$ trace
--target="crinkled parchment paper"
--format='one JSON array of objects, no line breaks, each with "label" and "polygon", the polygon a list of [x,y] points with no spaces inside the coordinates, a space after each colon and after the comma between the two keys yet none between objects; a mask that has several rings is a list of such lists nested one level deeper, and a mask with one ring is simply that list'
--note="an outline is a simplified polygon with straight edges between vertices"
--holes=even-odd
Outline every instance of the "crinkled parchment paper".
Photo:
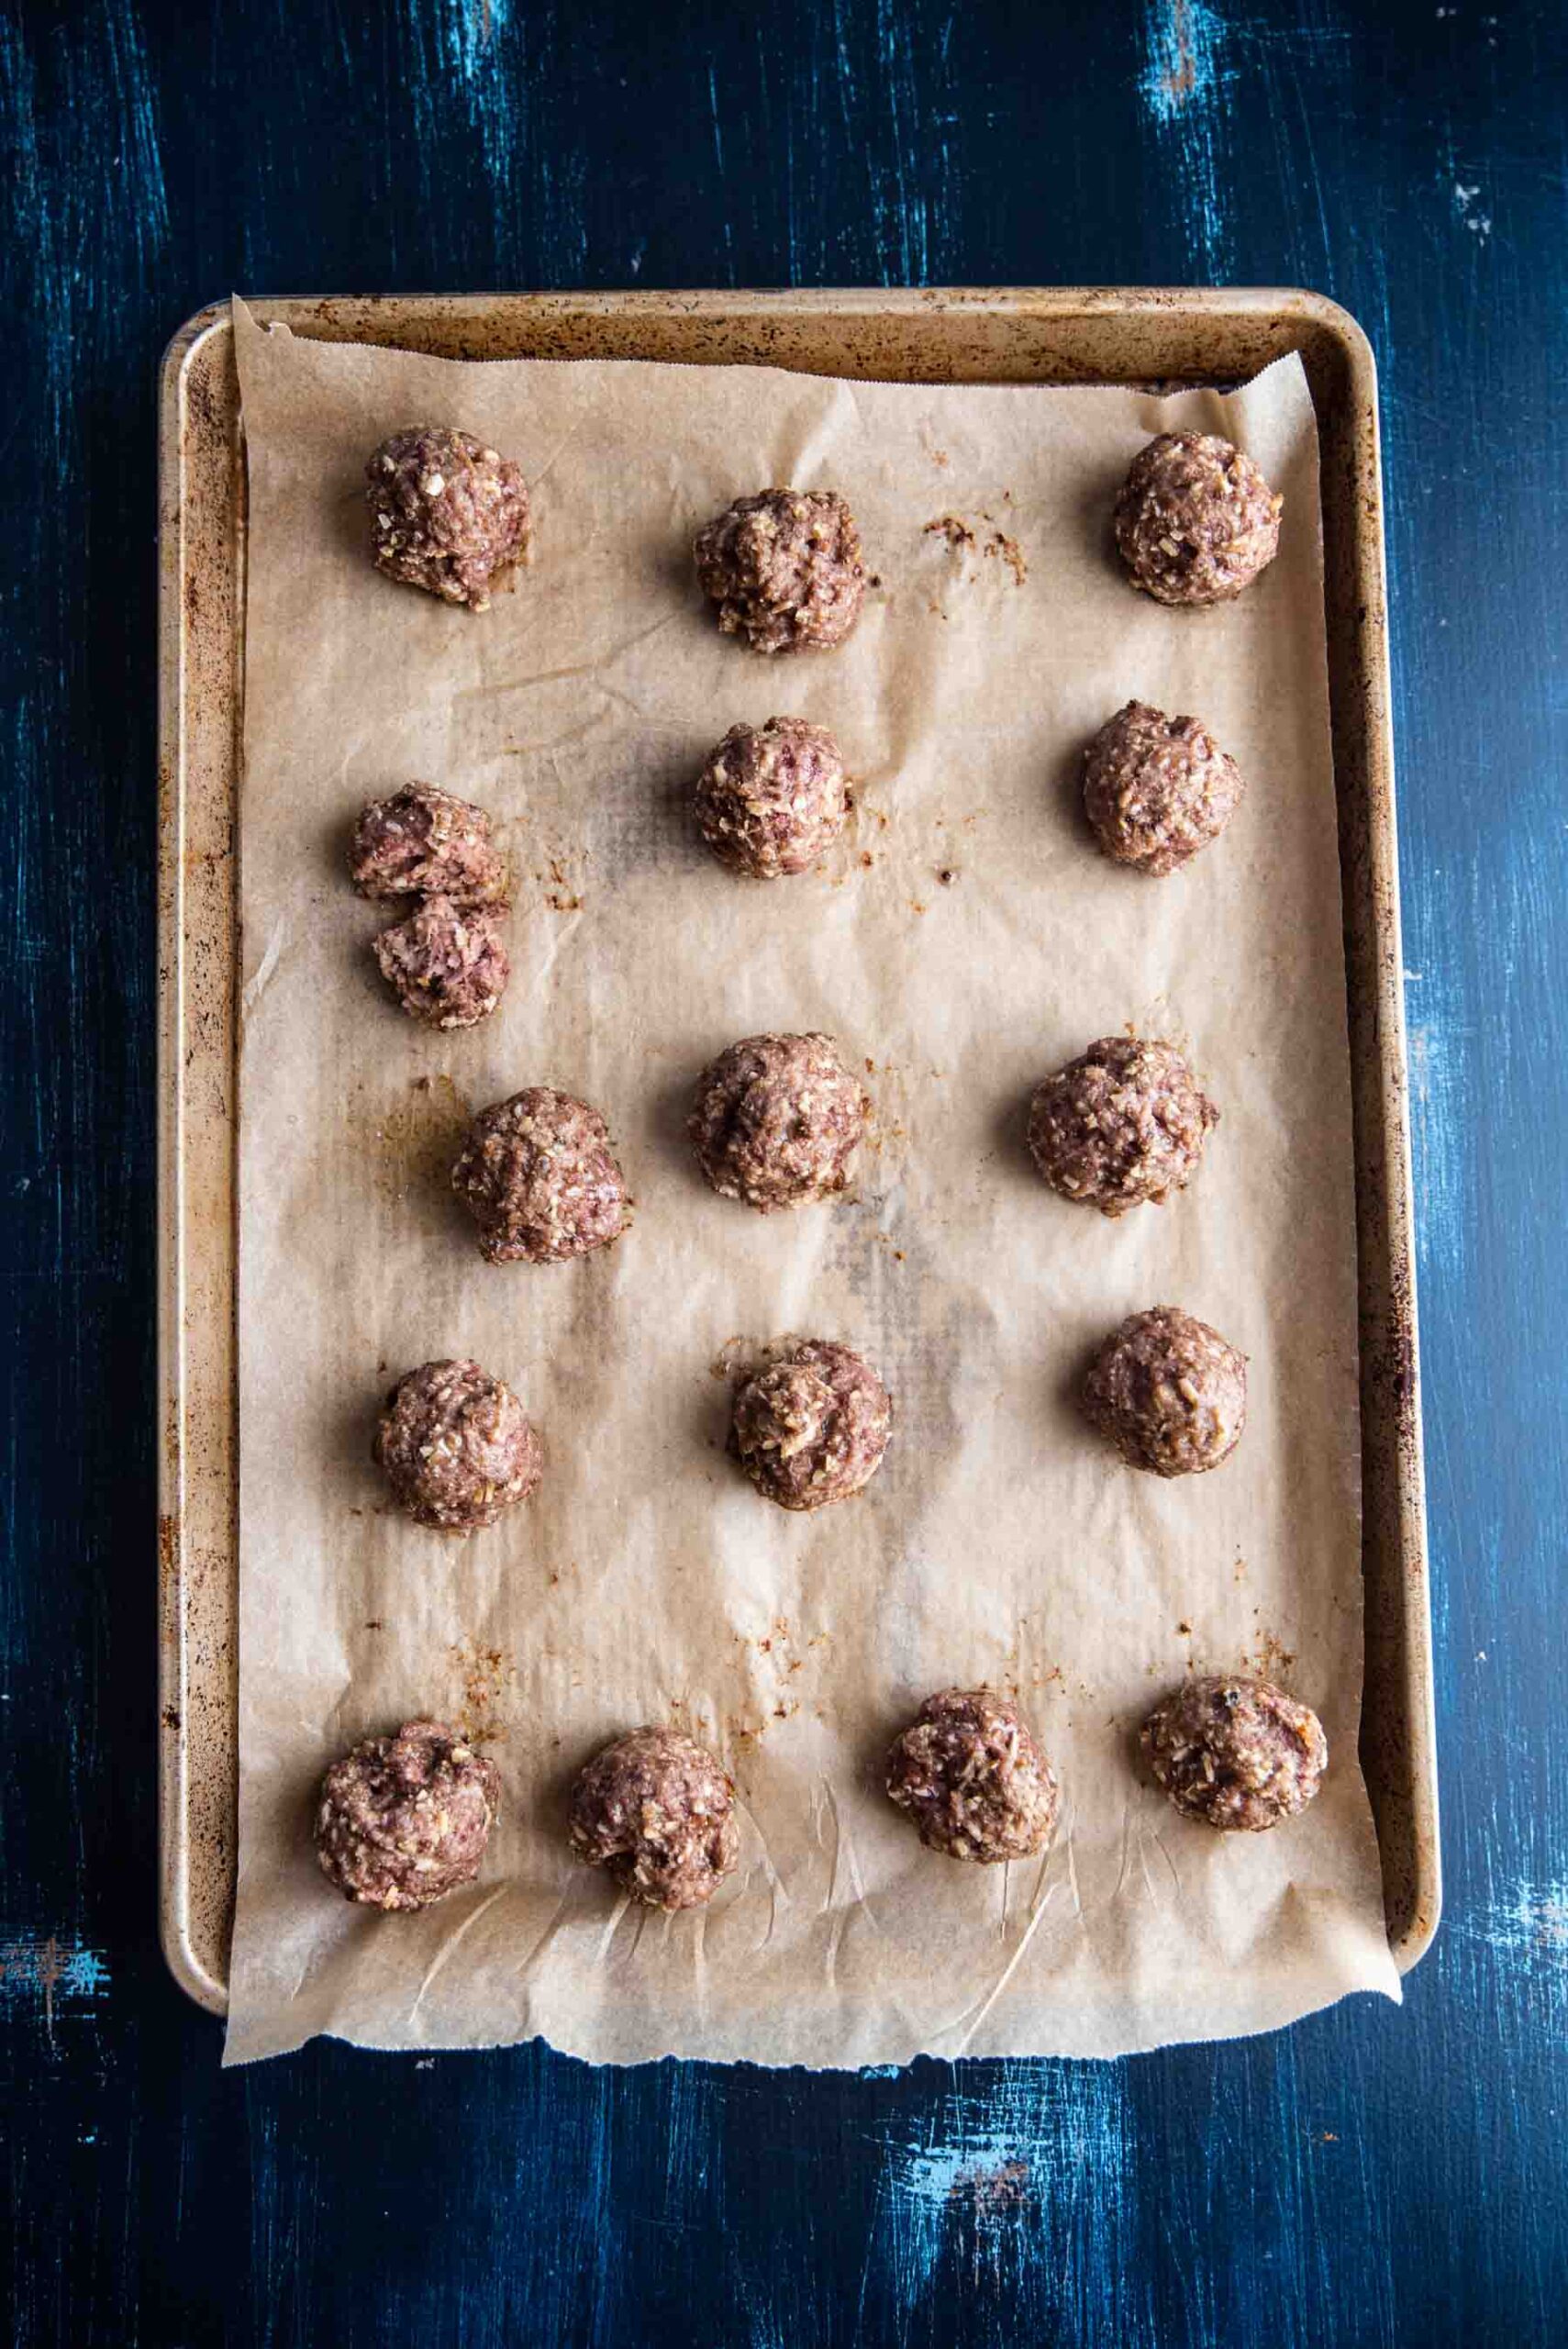
[{"label": "crinkled parchment paper", "polygon": [[[1230,397],[1073,389],[876,386],[754,370],[613,362],[466,364],[264,334],[236,307],[250,483],[242,860],[240,1866],[228,2059],[256,2058],[324,2032],[377,2046],[473,2045],[531,2036],[602,2061],[680,2054],[838,2066],[960,2053],[1109,2053],[1273,2027],[1356,1987],[1397,1994],[1356,1745],[1362,1673],[1352,1170],[1313,415],[1294,360]],[[347,886],[344,840],[363,799],[430,778],[492,810],[518,876],[510,994],[479,1030],[441,1037],[398,1015],[369,956],[377,918]],[[308,1835],[313,1787],[340,1748],[417,1713],[447,1716],[490,1743],[506,1804],[480,1882],[421,1916],[388,1919],[345,1904],[318,1875]],[[867,1074],[880,1131],[844,1204],[762,1219],[704,1188],[681,1130],[695,1074],[728,1041],[767,1029],[831,1030]],[[1187,1045],[1224,1116],[1191,1191],[1114,1224],[1049,1194],[1026,1158],[1022,1112],[1032,1084],[1094,1038],[1129,1022]],[[743,1864],[706,1915],[639,1913],[565,1851],[563,1788],[601,1740],[645,1720],[683,1723],[722,1753],[743,1804]],[[639,1208],[621,1245],[570,1266],[487,1268],[446,1182],[465,1111],[539,1081],[585,1096],[610,1119]],[[362,463],[389,430],[428,418],[462,426],[520,459],[535,497],[537,564],[482,618],[383,582],[366,560]],[[1063,1818],[1044,1863],[984,1871],[929,1855],[878,1787],[882,1749],[932,1687],[984,1681],[1018,1691],[1063,1780]],[[1113,492],[1141,440],[1177,422],[1226,431],[1255,454],[1287,500],[1282,554],[1256,590],[1227,609],[1173,614],[1132,593],[1107,552]],[[1189,1670],[1270,1670],[1325,1717],[1333,1761],[1317,1806],[1277,1834],[1223,1838],[1177,1817],[1136,1770],[1135,1730],[1153,1698]],[[734,495],[773,482],[844,490],[879,582],[841,651],[769,662],[717,634],[691,573],[692,531]],[[865,1496],[812,1518],[767,1507],[724,1458],[724,1349],[794,1330],[862,1348],[896,1397],[895,1443]],[[514,1386],[544,1432],[549,1468],[535,1501],[472,1542],[443,1541],[390,1515],[368,1451],[378,1397],[418,1361],[467,1353]],[[1088,1350],[1127,1311],[1162,1301],[1198,1312],[1251,1356],[1250,1431],[1220,1474],[1169,1484],[1128,1471],[1078,1423],[1069,1395]],[[1182,875],[1153,883],[1099,858],[1077,812],[1075,763],[1085,738],[1130,695],[1207,718],[1252,786],[1232,831]],[[821,873],[769,885],[737,882],[693,845],[684,809],[701,756],[729,723],[781,711],[832,724],[859,785],[853,827]]]}]

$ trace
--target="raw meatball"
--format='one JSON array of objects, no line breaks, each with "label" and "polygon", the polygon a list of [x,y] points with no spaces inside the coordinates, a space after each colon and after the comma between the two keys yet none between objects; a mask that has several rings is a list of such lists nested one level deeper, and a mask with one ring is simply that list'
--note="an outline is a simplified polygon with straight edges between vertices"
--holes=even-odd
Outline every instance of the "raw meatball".
[{"label": "raw meatball", "polygon": [[848,635],[861,611],[866,581],[859,532],[847,503],[838,493],[773,489],[738,500],[697,534],[693,549],[701,588],[717,607],[721,631],[745,634],[752,650],[766,654],[836,646]]},{"label": "raw meatball", "polygon": [[986,1688],[967,1691],[951,1688],[928,1698],[914,1724],[894,1742],[887,1759],[886,1789],[891,1799],[910,1815],[927,1846],[953,1858],[990,1863],[1025,1858],[1044,1850],[1055,1823],[1060,1792],[1052,1768],[1011,1700]]},{"label": "raw meatball", "polygon": [[1062,1197],[1095,1206],[1113,1219],[1142,1202],[1162,1203],[1171,1191],[1184,1188],[1197,1169],[1208,1130],[1218,1120],[1218,1108],[1201,1091],[1184,1059],[1167,1042],[1113,1037],[1102,1039],[1040,1086],[1032,1100],[1028,1141],[1039,1173]]},{"label": "raw meatball", "polygon": [[739,1837],[732,1781],[711,1754],[680,1731],[646,1726],[618,1739],[602,1750],[579,1776],[570,1799],[570,1841],[575,1854],[588,1864],[606,1867],[624,1893],[645,1905],[674,1912],[706,1903],[738,1863]]},{"label": "raw meatball", "polygon": [[513,569],[526,559],[529,537],[529,500],[521,469],[467,432],[425,425],[395,434],[376,450],[366,467],[374,563],[387,576],[478,612],[488,607],[493,585],[509,585]]},{"label": "raw meatball", "polygon": [[406,1375],[388,1395],[373,1446],[373,1456],[387,1478],[398,1507],[417,1523],[435,1530],[465,1533],[491,1525],[507,1509],[531,1496],[543,1466],[539,1438],[513,1393],[470,1359],[430,1362]]},{"label": "raw meatball", "polygon": [[1177,1809],[1223,1831],[1264,1831],[1304,1809],[1318,1790],[1329,1759],[1326,1736],[1316,1713],[1268,1681],[1234,1675],[1218,1675],[1185,1682],[1150,1716],[1141,1731],[1140,1744],[1155,1780]]},{"label": "raw meatball", "polygon": [[856,1494],[868,1483],[881,1463],[891,1432],[892,1405],[887,1391],[871,1367],[853,1351],[831,1341],[802,1341],[748,1378],[734,1396],[730,1447],[760,1493],[790,1510],[811,1510]]},{"label": "raw meatball", "polygon": [[551,1087],[529,1087],[478,1113],[452,1172],[452,1186],[476,1220],[480,1251],[492,1264],[561,1262],[589,1252],[617,1240],[630,1220],[630,1198],[603,1118],[588,1105]]},{"label": "raw meatball", "polygon": [[463,907],[504,906],[508,893],[505,863],[491,843],[491,821],[484,810],[438,787],[416,782],[388,798],[367,804],[357,821],[350,855],[350,877],[359,895],[375,900],[416,895],[439,895]]},{"label": "raw meatball", "polygon": [[500,1002],[510,971],[500,915],[489,908],[464,908],[443,896],[425,897],[409,918],[384,930],[373,943],[381,973],[408,1015],[444,1030],[472,1026],[488,1017]]},{"label": "raw meatball", "polygon": [[1272,562],[1277,550],[1283,501],[1251,458],[1218,436],[1181,432],[1156,436],[1133,460],[1115,509],[1117,544],[1134,584],[1167,606],[1208,606],[1236,596]]},{"label": "raw meatball", "polygon": [[1241,772],[1198,720],[1186,715],[1169,719],[1161,711],[1135,700],[1128,703],[1095,736],[1084,754],[1084,805],[1105,853],[1115,861],[1159,877],[1176,870],[1223,830],[1245,795]]},{"label": "raw meatball", "polygon": [[773,717],[759,729],[737,723],[710,754],[695,788],[695,817],[702,837],[718,861],[734,871],[762,879],[805,872],[840,832],[847,818],[849,801],[843,761],[836,740],[828,729],[792,717]]},{"label": "raw meatball", "polygon": [[500,1801],[498,1772],[440,1722],[416,1720],[394,1735],[365,1740],[328,1769],[319,1794],[314,1833],[321,1869],[347,1898],[388,1911],[421,1909],[476,1878]]},{"label": "raw meatball", "polygon": [[757,1036],[733,1043],[706,1069],[698,1083],[688,1127],[701,1170],[715,1190],[765,1212],[826,1197],[844,1188],[851,1161],[863,1136],[868,1103],[863,1088],[844,1065],[833,1039],[820,1034]]},{"label": "raw meatball", "polygon": [[1207,1472],[1226,1461],[1240,1441],[1246,1421],[1246,1358],[1207,1324],[1174,1308],[1158,1307],[1127,1318],[1105,1344],[1084,1380],[1081,1401],[1090,1421],[1117,1446],[1129,1465],[1167,1477]]}]

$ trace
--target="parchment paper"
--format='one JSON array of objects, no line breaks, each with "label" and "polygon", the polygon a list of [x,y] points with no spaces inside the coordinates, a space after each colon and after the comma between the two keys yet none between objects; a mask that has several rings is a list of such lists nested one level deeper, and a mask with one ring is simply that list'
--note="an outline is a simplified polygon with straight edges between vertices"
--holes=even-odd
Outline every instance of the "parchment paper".
[{"label": "parchment paper", "polygon": [[[240,1867],[227,2059],[250,2060],[327,2032],[375,2046],[478,2045],[535,2035],[598,2061],[685,2055],[839,2066],[961,2053],[1111,2053],[1270,2028],[1358,1987],[1398,1997],[1356,1742],[1362,1675],[1352,1167],[1313,413],[1295,360],[1230,398],[1076,389],[874,386],[755,370],[613,362],[465,364],[265,334],[236,306],[250,485],[242,861]],[[350,893],[342,851],[359,805],[423,776],[493,810],[518,875],[510,994],[479,1030],[442,1037],[400,1017],[370,962],[378,914]],[[480,1882],[420,1917],[386,1919],[342,1902],[317,1873],[308,1832],[312,1789],[338,1751],[417,1714],[445,1716],[490,1743],[506,1804]],[[704,1188],[681,1132],[693,1077],[725,1042],[764,1029],[830,1030],[867,1072],[881,1130],[849,1202],[764,1219]],[[1040,1075],[1126,1022],[1186,1045],[1224,1116],[1190,1191],[1111,1223],[1046,1191],[1024,1152],[1023,1105]],[[743,1801],[743,1864],[706,1915],[634,1912],[564,1848],[563,1789],[599,1742],[645,1720],[686,1724],[723,1753]],[[639,1208],[620,1246],[567,1267],[486,1267],[445,1177],[466,1110],[538,1081],[582,1094],[609,1117]],[[482,618],[383,582],[366,561],[361,466],[391,429],[450,420],[518,455],[536,503],[537,564]],[[878,1787],[881,1752],[931,1688],[985,1681],[1018,1690],[1064,1783],[1063,1818],[1045,1863],[984,1871],[928,1854]],[[1228,432],[1286,495],[1283,552],[1256,590],[1228,609],[1172,614],[1129,591],[1107,549],[1113,492],[1142,440],[1176,422]],[[1177,1817],[1138,1774],[1133,1742],[1142,1714],[1189,1669],[1270,1669],[1323,1715],[1333,1757],[1321,1799],[1274,1835],[1222,1837]],[[880,582],[840,652],[769,662],[717,633],[692,578],[692,531],[733,495],[773,482],[843,488]],[[724,1458],[726,1346],[790,1331],[845,1339],[877,1364],[896,1398],[894,1447],[864,1497],[811,1517],[770,1508]],[[531,1504],[466,1543],[390,1515],[367,1452],[379,1397],[418,1361],[470,1353],[515,1387],[544,1432],[549,1470]],[[1251,1354],[1251,1425],[1221,1473],[1169,1484],[1126,1470],[1077,1420],[1069,1392],[1094,1344],[1128,1311],[1162,1301],[1198,1312]],[[714,867],[687,833],[684,803],[701,757],[728,724],[781,710],[832,724],[859,783],[852,832],[817,875],[746,885]],[[1232,831],[1184,874],[1154,883],[1102,861],[1077,812],[1077,753],[1130,695],[1206,718],[1251,781]]]}]

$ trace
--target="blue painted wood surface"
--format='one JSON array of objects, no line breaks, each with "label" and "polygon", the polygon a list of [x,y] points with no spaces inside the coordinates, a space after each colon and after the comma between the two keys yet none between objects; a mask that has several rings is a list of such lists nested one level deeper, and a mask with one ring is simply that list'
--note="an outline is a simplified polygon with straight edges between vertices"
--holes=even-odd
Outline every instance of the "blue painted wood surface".
[{"label": "blue painted wood surface", "polygon": [[[1560,1206],[1568,1141],[1568,31],[1561,6],[1355,0],[1119,0],[1106,6],[797,0],[788,8],[519,0],[107,0],[76,7],[0,0],[6,182],[0,668],[6,734],[0,1066],[6,1561],[0,1603],[0,2042],[8,2302],[18,2343],[499,2344],[1221,2344],[1238,2349],[1563,2341],[1568,2266],[1568,1780],[1559,1731],[1568,1407],[1561,1364],[1568,1283]],[[684,2066],[596,2073],[536,2048],[413,2064],[333,2049],[223,2078],[217,2030],[168,1985],[155,1934],[152,1561],[154,363],[180,318],[224,292],[882,282],[1305,283],[1344,302],[1373,335],[1384,376],[1448,1883],[1448,1923],[1400,2011],[1362,2000],[1270,2040],[1120,2063],[931,2065],[862,2080]]]}]

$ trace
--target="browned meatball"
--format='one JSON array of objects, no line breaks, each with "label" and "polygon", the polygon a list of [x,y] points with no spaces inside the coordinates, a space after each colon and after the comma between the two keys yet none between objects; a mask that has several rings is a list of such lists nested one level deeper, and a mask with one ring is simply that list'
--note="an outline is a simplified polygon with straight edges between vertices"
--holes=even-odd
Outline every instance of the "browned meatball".
[{"label": "browned meatball", "polygon": [[350,878],[358,894],[374,900],[417,895],[439,895],[464,907],[505,906],[508,882],[504,862],[492,844],[490,818],[484,810],[436,786],[416,782],[387,798],[367,804],[357,821],[350,853]]},{"label": "browned meatball", "polygon": [[820,1034],[757,1036],[733,1043],[703,1072],[687,1125],[701,1170],[715,1191],[766,1212],[827,1197],[843,1189],[865,1128],[868,1104],[863,1087],[844,1065],[833,1039]]},{"label": "browned meatball", "polygon": [[1318,1791],[1328,1761],[1328,1744],[1321,1724],[1312,1710],[1268,1681],[1237,1675],[1217,1675],[1185,1682],[1150,1715],[1141,1731],[1141,1747],[1154,1778],[1177,1809],[1223,1831],[1263,1831],[1304,1809]]},{"label": "browned meatball", "polygon": [[373,561],[384,575],[477,612],[488,607],[493,587],[510,584],[512,572],[528,555],[530,506],[521,468],[465,431],[424,425],[394,434],[374,451],[366,467]]},{"label": "browned meatball", "polygon": [[474,1752],[443,1723],[416,1720],[392,1736],[370,1737],[328,1768],[321,1787],[314,1826],[321,1870],[349,1899],[389,1911],[419,1910],[473,1880],[479,1872],[499,1803],[499,1776],[493,1764]]},{"label": "browned meatball", "polygon": [[538,1434],[511,1390],[470,1360],[433,1360],[408,1374],[389,1392],[373,1449],[400,1509],[416,1522],[435,1531],[466,1533],[488,1526],[534,1491],[541,1473],[542,1450]]},{"label": "browned meatball", "polygon": [[973,1690],[946,1689],[927,1698],[914,1724],[895,1740],[887,1759],[886,1787],[891,1799],[908,1813],[929,1848],[954,1858],[989,1863],[1025,1858],[1044,1850],[1056,1819],[1060,1789],[1051,1766],[1010,1699],[984,1687]]},{"label": "browned meatball", "polygon": [[700,834],[717,860],[733,871],[765,880],[808,870],[843,829],[849,806],[844,763],[837,741],[828,729],[796,718],[773,717],[761,729],[736,724],[710,754],[696,785],[695,810]]},{"label": "browned meatball", "polygon": [[848,1348],[828,1341],[800,1341],[748,1377],[736,1393],[732,1406],[731,1449],[760,1493],[789,1510],[811,1510],[854,1495],[868,1483],[880,1464],[892,1431],[892,1402],[886,1389],[866,1361]]},{"label": "browned meatball", "polygon": [[471,1027],[489,1016],[499,1005],[510,971],[500,914],[485,907],[465,908],[439,895],[423,899],[411,918],[384,930],[373,943],[377,964],[406,1014],[444,1030]]},{"label": "browned meatball", "polygon": [[1283,499],[1274,493],[1254,462],[1221,437],[1188,432],[1158,435],[1134,458],[1117,504],[1114,522],[1118,545],[1133,584],[1166,606],[1207,606],[1239,596],[1269,563],[1277,551]]},{"label": "browned meatball", "polygon": [[592,1252],[619,1239],[630,1221],[630,1198],[603,1118],[588,1105],[550,1086],[526,1089],[479,1112],[452,1171],[453,1187],[476,1220],[480,1251],[492,1264],[562,1262]]},{"label": "browned meatball", "polygon": [[1029,1120],[1029,1144],[1039,1172],[1051,1187],[1068,1199],[1095,1206],[1113,1219],[1141,1203],[1162,1203],[1171,1191],[1184,1188],[1197,1169],[1208,1130],[1218,1120],[1218,1108],[1203,1094],[1182,1054],[1166,1042],[1112,1036],[1099,1041],[1037,1089]]},{"label": "browned meatball", "polygon": [[1239,768],[1197,719],[1184,715],[1172,719],[1148,705],[1131,700],[1098,731],[1084,754],[1084,794],[1085,811],[1107,857],[1154,876],[1165,875],[1180,867],[1223,830],[1241,801],[1246,787]]},{"label": "browned meatball", "polygon": [[737,500],[696,535],[693,551],[703,593],[718,607],[719,627],[724,633],[744,633],[752,650],[766,654],[836,646],[849,634],[862,608],[866,581],[859,531],[846,501],[836,491],[805,492],[777,488]]},{"label": "browned meatball", "polygon": [[1083,1407],[1090,1421],[1116,1445],[1129,1465],[1168,1477],[1209,1471],[1228,1458],[1240,1441],[1246,1420],[1246,1358],[1205,1323],[1173,1307],[1157,1307],[1127,1318],[1104,1345],[1085,1378],[1082,1393]]},{"label": "browned meatball", "polygon": [[688,1736],[664,1728],[643,1727],[608,1744],[583,1770],[573,1789],[570,1807],[570,1844],[580,1860],[606,1869],[625,1894],[646,1905],[674,1912],[706,1903],[738,1864],[739,1836],[733,1783],[715,1758]]}]

